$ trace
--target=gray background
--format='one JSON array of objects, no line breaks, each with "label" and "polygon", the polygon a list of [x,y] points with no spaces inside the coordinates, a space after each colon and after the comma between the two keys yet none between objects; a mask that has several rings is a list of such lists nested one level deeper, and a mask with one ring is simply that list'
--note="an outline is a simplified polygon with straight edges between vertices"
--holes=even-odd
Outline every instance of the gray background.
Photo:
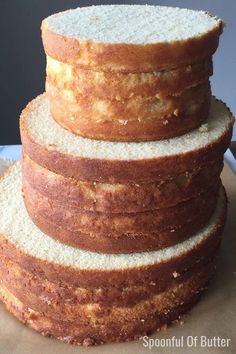
[{"label": "gray background", "polygon": [[[235,19],[236,15],[236,0],[195,0],[133,1],[84,1],[62,0],[0,0],[0,65],[1,69],[0,102],[0,115],[1,119],[0,138],[0,145],[19,143],[18,121],[20,112],[29,101],[40,93],[44,91],[45,71],[45,60],[40,35],[40,25],[43,18],[53,13],[78,6],[87,6],[93,4],[115,4],[129,3],[146,4],[144,3],[175,6],[206,10],[223,19],[227,23],[224,33],[221,37],[220,46],[214,57],[214,76],[212,79],[212,84],[213,94],[225,101],[231,109],[234,114],[236,114],[236,23]],[[234,135],[234,140],[236,140],[236,129]]]}]

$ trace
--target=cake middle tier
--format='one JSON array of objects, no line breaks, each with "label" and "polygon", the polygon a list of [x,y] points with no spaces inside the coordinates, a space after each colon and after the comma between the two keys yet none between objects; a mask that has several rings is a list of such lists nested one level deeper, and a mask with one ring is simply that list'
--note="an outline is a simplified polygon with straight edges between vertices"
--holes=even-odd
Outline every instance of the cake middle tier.
[{"label": "cake middle tier", "polygon": [[[223,103],[213,99],[210,114],[201,130],[197,129],[181,137],[158,142],[136,143],[114,143],[81,138],[65,130],[55,123],[50,113],[47,99],[43,95],[32,102],[21,115],[21,133],[24,151],[23,164],[23,187],[25,202],[29,214],[36,225],[44,232],[56,239],[73,246],[105,253],[120,253],[139,252],[164,248],[190,237],[206,224],[214,210],[220,182],[219,178],[222,165],[223,153],[227,147],[231,136],[233,119],[230,113]],[[87,192],[89,202],[81,203],[77,197],[80,190],[84,193],[88,185],[96,186],[92,193]],[[100,208],[93,207],[101,196],[99,192],[105,187],[107,191]],[[135,195],[138,183],[140,193]],[[120,194],[119,188],[126,191]]]}]

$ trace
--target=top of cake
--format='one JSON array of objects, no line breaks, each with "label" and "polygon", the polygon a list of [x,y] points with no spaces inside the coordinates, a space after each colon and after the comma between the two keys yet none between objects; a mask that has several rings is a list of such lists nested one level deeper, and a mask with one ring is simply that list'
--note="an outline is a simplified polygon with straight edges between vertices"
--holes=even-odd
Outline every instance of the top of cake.
[{"label": "top of cake", "polygon": [[45,26],[50,30],[59,34],[80,40],[91,40],[106,43],[120,43],[145,44],[181,41],[203,35],[217,27],[221,27],[222,21],[214,17],[203,11],[199,11],[161,6],[137,5],[104,5],[100,6],[93,6],[74,9],[52,15],[43,21],[43,26]]}]

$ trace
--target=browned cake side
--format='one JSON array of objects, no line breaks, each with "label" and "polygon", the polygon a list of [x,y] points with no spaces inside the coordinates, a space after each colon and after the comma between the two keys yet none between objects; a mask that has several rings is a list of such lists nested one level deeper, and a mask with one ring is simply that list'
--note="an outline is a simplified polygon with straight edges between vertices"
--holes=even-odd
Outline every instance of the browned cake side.
[{"label": "browned cake side", "polygon": [[60,203],[67,207],[67,205],[73,205],[79,208],[91,211],[117,213],[125,212],[129,213],[146,211],[169,207],[175,205],[191,198],[207,190],[216,183],[218,179],[223,166],[222,159],[213,161],[203,167],[188,171],[178,176],[164,180],[158,179],[154,182],[150,183],[102,183],[94,181],[83,181],[57,174],[47,169],[30,159],[28,155],[23,154],[22,169],[23,179],[39,192]]},{"label": "browned cake side", "polygon": [[47,262],[26,253],[5,238],[4,235],[0,235],[0,241],[1,255],[17,263],[20,267],[41,277],[47,278],[49,281],[58,283],[60,281],[70,286],[81,287],[111,287],[127,286],[156,283],[163,277],[173,279],[173,273],[181,274],[186,269],[203,262],[205,259],[209,259],[210,255],[214,255],[219,245],[221,237],[221,233],[224,226],[226,214],[226,208],[224,212],[207,239],[201,242],[189,252],[184,252],[179,256],[173,257],[167,262],[154,262],[148,266],[132,267],[120,270],[118,269],[110,269],[106,270],[100,269],[86,269],[74,268],[60,264]]},{"label": "browned cake side", "polygon": [[171,287],[176,286],[190,278],[195,274],[203,269],[207,272],[212,266],[219,251],[219,247],[211,251],[208,257],[206,256],[197,263],[189,264],[180,274],[175,271],[171,274],[165,273],[155,283],[154,281],[143,283],[124,286],[120,285],[96,287],[75,287],[67,284],[60,280],[56,282],[51,282],[44,277],[28,271],[19,266],[16,262],[12,261],[5,257],[1,257],[0,262],[0,272],[1,282],[11,291],[16,294],[19,298],[23,299],[26,293],[28,297],[32,294],[38,298],[38,301],[43,301],[49,306],[55,306],[59,305],[69,309],[75,311],[77,307],[86,304],[96,303],[104,306],[111,307],[115,306],[120,307],[131,307],[139,302],[147,299],[152,296],[159,294],[167,290]]},{"label": "browned cake side", "polygon": [[149,72],[134,73],[130,72],[124,73],[111,71],[107,72],[88,69],[83,69],[78,65],[67,64],[56,60],[47,55],[47,82],[51,85],[56,87],[60,90],[66,90],[73,93],[77,96],[87,97],[89,95],[101,99],[106,99],[113,100],[119,98],[123,100],[133,97],[153,97],[156,95],[161,98],[168,96],[178,95],[187,88],[196,86],[201,83],[206,82],[213,73],[212,57],[210,57],[198,62],[180,66],[170,70],[164,70]]},{"label": "browned cake side", "polygon": [[[64,341],[76,344],[100,344],[104,342],[131,340],[142,336],[160,328],[164,325],[168,324],[177,319],[191,308],[205,288],[208,281],[214,271],[214,265],[206,271],[205,269],[196,273],[184,282],[170,288],[166,291],[140,302],[132,307],[104,307],[95,304],[81,305],[81,311],[77,312],[77,317],[73,310],[69,315],[68,308],[64,313],[59,303],[54,306],[48,305],[47,302],[40,301],[37,296],[22,297],[22,300],[18,299],[16,295],[12,293],[3,285],[0,286],[0,296],[9,311],[13,313],[19,320],[38,331],[42,334],[55,337]],[[69,320],[61,320],[61,313]]]},{"label": "browned cake side", "polygon": [[68,204],[66,206],[58,202],[43,195],[30,186],[26,181],[23,181],[23,187],[24,199],[27,210],[31,218],[41,230],[61,242],[77,247],[92,251],[108,253],[124,253],[153,250],[173,245],[191,236],[207,223],[215,208],[217,200],[219,184],[218,183],[212,188],[194,198],[188,200],[170,208],[160,209],[137,213],[105,213],[86,211]]},{"label": "browned cake side", "polygon": [[136,96],[125,100],[118,97],[112,100],[106,98],[101,99],[93,95],[82,96],[68,89],[61,89],[54,84],[46,83],[46,90],[50,105],[51,114],[58,124],[75,134],[85,137],[99,140],[122,141],[137,141],[159,140],[178,136],[188,132],[197,127],[207,118],[209,111],[211,99],[211,93],[209,81],[208,82],[186,89],[177,96],[168,96],[162,99],[157,95],[148,97]]}]

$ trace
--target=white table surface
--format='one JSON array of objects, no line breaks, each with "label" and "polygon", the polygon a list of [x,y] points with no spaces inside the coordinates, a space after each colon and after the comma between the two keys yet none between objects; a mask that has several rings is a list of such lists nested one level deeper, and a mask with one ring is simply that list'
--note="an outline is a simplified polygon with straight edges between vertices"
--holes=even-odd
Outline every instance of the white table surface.
[{"label": "white table surface", "polygon": [[7,158],[15,160],[19,160],[21,158],[21,154],[22,146],[20,145],[7,145],[3,146],[0,146],[0,158]]}]

